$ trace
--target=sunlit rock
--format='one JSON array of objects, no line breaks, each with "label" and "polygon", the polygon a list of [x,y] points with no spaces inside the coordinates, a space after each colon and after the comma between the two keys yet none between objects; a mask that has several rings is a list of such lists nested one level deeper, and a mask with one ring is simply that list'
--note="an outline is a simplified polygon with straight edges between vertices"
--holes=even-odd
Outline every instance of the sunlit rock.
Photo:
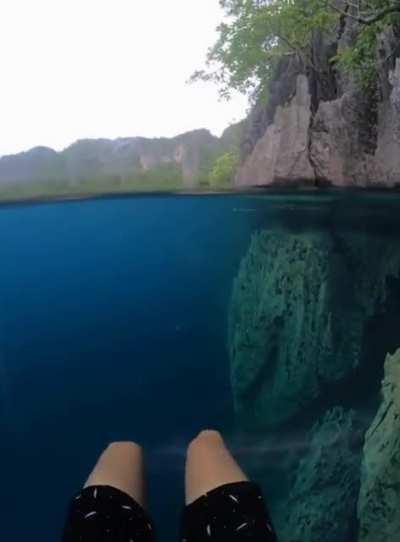
[{"label": "sunlit rock", "polygon": [[297,78],[295,95],[287,105],[279,106],[275,113],[274,120],[268,127],[264,135],[257,143],[252,154],[247,159],[238,173],[236,184],[241,185],[269,185],[277,182],[296,183],[300,180],[310,181],[314,180],[314,171],[308,157],[308,134],[311,118],[311,96],[307,78],[300,74]]}]

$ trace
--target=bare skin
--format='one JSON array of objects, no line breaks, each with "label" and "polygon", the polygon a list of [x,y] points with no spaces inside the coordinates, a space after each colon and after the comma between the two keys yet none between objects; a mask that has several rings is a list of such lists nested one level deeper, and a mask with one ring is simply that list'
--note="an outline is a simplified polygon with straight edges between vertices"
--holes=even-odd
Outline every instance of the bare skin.
[{"label": "bare skin", "polygon": [[[185,478],[185,488],[186,504],[189,504],[208,492],[222,485],[236,482],[247,481],[248,479],[228,450],[219,432],[211,430],[206,430],[201,432],[190,444],[187,451]],[[133,442],[118,442],[110,444],[100,457],[84,487],[99,485],[111,486],[128,494],[143,507],[146,508],[146,495],[144,457],[143,449],[137,444]]]},{"label": "bare skin", "polygon": [[188,449],[186,462],[185,481],[186,504],[190,504],[198,498],[210,491],[222,485],[236,482],[247,481],[248,479],[227,448],[220,433],[210,430],[206,430],[201,432],[190,444]]},{"label": "bare skin", "polygon": [[138,444],[131,442],[117,442],[109,445],[107,449],[103,452],[88,479],[84,487],[88,487],[96,485],[104,485],[111,486],[124,492],[129,495],[144,508],[146,508],[146,494],[145,477],[144,454],[142,449]]}]

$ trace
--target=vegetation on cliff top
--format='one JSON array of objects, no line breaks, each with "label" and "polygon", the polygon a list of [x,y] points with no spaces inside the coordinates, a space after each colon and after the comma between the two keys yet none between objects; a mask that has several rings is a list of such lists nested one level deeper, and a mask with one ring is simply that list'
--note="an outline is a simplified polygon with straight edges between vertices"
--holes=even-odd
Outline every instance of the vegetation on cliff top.
[{"label": "vegetation on cliff top", "polygon": [[217,189],[229,188],[232,184],[234,176],[237,170],[239,163],[239,155],[234,152],[229,152],[220,156],[215,162],[211,171],[209,175],[209,183],[212,188]]},{"label": "vegetation on cliff top", "polygon": [[267,92],[268,84],[278,60],[287,55],[296,54],[308,69],[314,69],[311,45],[313,37],[317,31],[328,33],[342,28],[346,19],[354,20],[355,34],[351,44],[342,48],[330,61],[338,63],[361,79],[363,84],[369,86],[374,80],[376,72],[376,45],[378,36],[387,23],[400,22],[400,0],[345,0],[341,2],[334,0],[219,0],[226,14],[226,20],[218,27],[219,35],[218,40],[208,52],[206,70],[197,71],[193,76],[193,80],[211,80],[219,84],[221,93],[224,97],[228,97],[233,89],[246,93],[255,100]]}]

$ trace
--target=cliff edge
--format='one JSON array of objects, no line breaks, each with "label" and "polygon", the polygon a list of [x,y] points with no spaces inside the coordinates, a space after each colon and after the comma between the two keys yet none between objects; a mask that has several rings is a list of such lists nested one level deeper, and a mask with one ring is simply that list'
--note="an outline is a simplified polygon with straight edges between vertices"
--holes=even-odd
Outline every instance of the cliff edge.
[{"label": "cliff edge", "polygon": [[312,44],[312,66],[306,64],[294,54],[283,58],[279,63],[269,87],[268,102],[256,104],[246,123],[242,145],[242,163],[235,181],[236,186],[304,185],[309,186],[331,185],[341,187],[400,187],[400,32],[390,25],[379,36],[376,54],[376,82],[367,90],[357,78],[342,69],[334,61],[335,55],[353,43],[357,30],[357,21],[350,17],[342,20],[331,36],[316,32]]}]

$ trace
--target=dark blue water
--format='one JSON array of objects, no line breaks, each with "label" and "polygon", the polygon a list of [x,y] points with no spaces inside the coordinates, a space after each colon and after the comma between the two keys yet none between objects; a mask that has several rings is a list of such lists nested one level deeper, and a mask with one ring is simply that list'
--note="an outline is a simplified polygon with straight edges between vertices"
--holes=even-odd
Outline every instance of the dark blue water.
[{"label": "dark blue water", "polygon": [[248,242],[251,230],[258,225],[257,213],[233,212],[241,202],[230,198],[138,198],[5,207],[0,212],[0,290],[1,486],[3,532],[6,540],[58,540],[68,499],[82,484],[101,450],[112,440],[132,439],[142,443],[148,451],[152,510],[165,532],[174,532],[183,498],[184,450],[189,440],[203,427],[211,426],[223,429],[232,423],[232,403],[229,384],[229,363],[226,346],[226,319],[232,280]]},{"label": "dark blue water", "polygon": [[[59,539],[69,498],[82,485],[102,449],[111,441],[125,439],[141,442],[148,452],[151,508],[163,540],[174,540],[183,498],[184,448],[200,428],[215,427],[237,442],[249,430],[234,413],[227,342],[228,314],[233,281],[255,231],[324,232],[363,235],[367,243],[371,237],[400,242],[399,199],[374,196],[364,198],[335,196],[244,196],[144,197],[2,207],[0,211],[0,491],[2,518],[2,539],[18,542],[29,540],[54,541]],[[254,449],[254,432],[250,431],[252,444],[238,449],[238,454],[255,472],[268,471],[269,490],[279,492],[280,478],[258,461]],[[382,372],[374,372],[373,377],[377,393]],[[380,357],[388,346],[382,339],[377,348]]]}]

